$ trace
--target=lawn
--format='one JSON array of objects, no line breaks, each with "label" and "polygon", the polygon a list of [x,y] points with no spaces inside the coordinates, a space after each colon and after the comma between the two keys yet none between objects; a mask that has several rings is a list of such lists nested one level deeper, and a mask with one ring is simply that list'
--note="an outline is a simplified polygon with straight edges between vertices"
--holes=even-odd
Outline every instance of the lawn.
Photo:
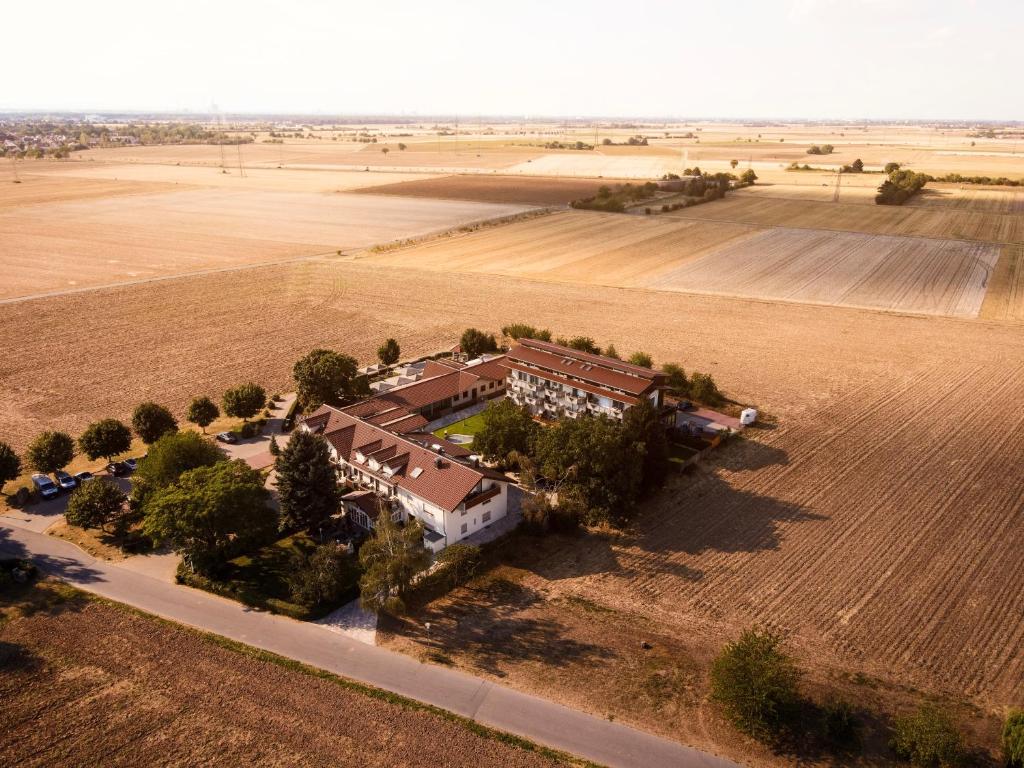
[{"label": "lawn", "polygon": [[483,417],[482,413],[471,416],[440,429],[434,431],[433,435],[444,438],[446,432],[450,435],[455,434],[474,435],[482,429],[484,425]]}]

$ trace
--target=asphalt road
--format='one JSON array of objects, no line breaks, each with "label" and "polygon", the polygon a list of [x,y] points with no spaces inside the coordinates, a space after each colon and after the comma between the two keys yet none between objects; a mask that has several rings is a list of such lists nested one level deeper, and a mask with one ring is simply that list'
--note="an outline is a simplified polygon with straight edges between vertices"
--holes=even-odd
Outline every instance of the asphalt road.
[{"label": "asphalt road", "polygon": [[258,611],[204,592],[169,583],[93,558],[68,542],[0,521],[0,554],[32,558],[43,570],[80,588],[157,615],[284,656],[352,679],[452,711],[481,723],[616,768],[724,768],[735,763],[628,727],[595,717],[448,668],[421,663],[410,657],[365,644],[321,627]]}]

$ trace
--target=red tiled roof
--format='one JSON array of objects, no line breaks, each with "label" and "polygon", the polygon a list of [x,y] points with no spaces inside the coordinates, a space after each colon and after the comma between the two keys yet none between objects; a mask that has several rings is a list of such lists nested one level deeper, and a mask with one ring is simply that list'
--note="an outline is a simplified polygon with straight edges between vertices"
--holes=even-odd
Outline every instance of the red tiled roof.
[{"label": "red tiled roof", "polygon": [[[492,477],[493,473],[465,465],[450,457],[445,457],[416,443],[333,407],[324,405],[302,422],[323,435],[344,460],[372,474],[448,511],[453,511],[473,490],[484,477]],[[380,451],[389,455],[407,454],[409,459],[395,469],[394,474],[388,479],[383,473],[370,470],[369,463],[361,464],[355,460],[354,454],[358,449],[365,455],[367,451]],[[412,477],[417,467],[421,471]]]},{"label": "red tiled roof", "polygon": [[561,376],[545,372],[519,364],[511,361],[509,368],[531,374],[538,375],[547,380],[554,381],[589,393],[606,397],[631,405],[636,405],[640,402],[639,398],[618,392],[611,391],[607,388],[583,382],[573,381]]},{"label": "red tiled roof", "polygon": [[605,357],[593,355],[548,343],[525,339],[508,353],[509,366],[513,368],[515,363],[546,368],[567,378],[579,378],[598,386],[618,389],[636,396],[642,395],[663,384],[667,377],[660,371],[647,369]]}]

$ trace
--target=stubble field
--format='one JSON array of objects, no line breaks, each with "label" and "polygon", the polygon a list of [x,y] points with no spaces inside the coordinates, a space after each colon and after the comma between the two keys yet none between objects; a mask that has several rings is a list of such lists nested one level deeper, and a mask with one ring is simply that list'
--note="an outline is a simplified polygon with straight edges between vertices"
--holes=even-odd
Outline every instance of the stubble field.
[{"label": "stubble field", "polygon": [[469,200],[494,203],[515,203],[546,206],[564,205],[578,199],[596,195],[602,185],[615,182],[592,179],[563,179],[521,176],[460,175],[441,177],[429,177],[384,185],[372,186],[358,191],[374,194],[388,194],[406,197]]},{"label": "stubble field", "polygon": [[[8,615],[0,626],[0,764],[24,766],[73,765],[271,765],[280,766],[393,765],[476,765],[496,768],[550,766],[567,764],[476,734],[438,714],[374,698],[356,690],[229,649],[188,630],[117,607],[65,594],[67,590],[42,584],[50,607],[27,603],[0,605]],[[26,616],[22,605],[35,609]]]}]

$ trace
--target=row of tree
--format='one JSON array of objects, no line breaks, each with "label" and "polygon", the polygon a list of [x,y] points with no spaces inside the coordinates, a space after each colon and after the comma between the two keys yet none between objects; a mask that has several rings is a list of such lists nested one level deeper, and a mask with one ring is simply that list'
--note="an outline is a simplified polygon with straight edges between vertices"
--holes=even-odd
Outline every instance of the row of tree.
[{"label": "row of tree", "polygon": [[887,180],[879,186],[875,199],[876,204],[883,205],[901,205],[920,191],[928,181],[927,175],[897,168],[889,172]]}]

